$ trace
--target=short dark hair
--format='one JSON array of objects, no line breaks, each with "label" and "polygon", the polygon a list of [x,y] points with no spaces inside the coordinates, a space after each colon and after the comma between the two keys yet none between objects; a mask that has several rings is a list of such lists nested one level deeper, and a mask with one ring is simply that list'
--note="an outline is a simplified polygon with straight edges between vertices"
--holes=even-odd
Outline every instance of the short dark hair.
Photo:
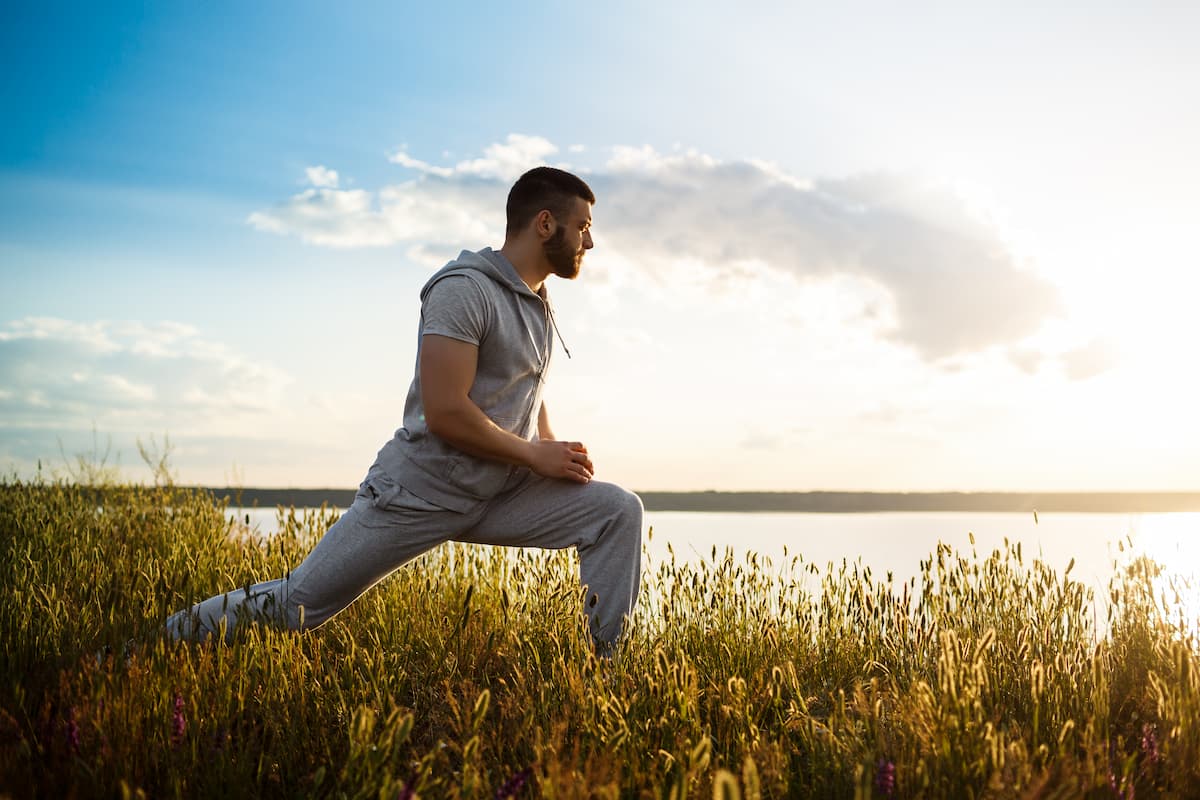
[{"label": "short dark hair", "polygon": [[569,213],[573,199],[579,197],[594,205],[596,201],[594,194],[588,185],[576,175],[557,168],[543,166],[530,169],[518,179],[509,192],[506,208],[508,233],[516,233],[530,223],[541,210],[549,210],[556,219],[561,220]]}]

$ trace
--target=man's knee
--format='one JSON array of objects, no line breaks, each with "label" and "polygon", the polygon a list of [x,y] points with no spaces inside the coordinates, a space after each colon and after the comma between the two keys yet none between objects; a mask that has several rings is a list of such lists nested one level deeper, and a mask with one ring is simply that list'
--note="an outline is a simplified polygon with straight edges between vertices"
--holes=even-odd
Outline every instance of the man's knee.
[{"label": "man's knee", "polygon": [[642,545],[644,505],[638,495],[614,484],[610,484],[607,490],[605,506],[608,519],[606,526],[610,540],[615,544],[619,542],[622,550],[640,550]]},{"label": "man's knee", "polygon": [[642,501],[638,495],[616,484],[605,483],[597,486],[600,490],[599,504],[603,509],[605,514],[619,520],[623,523],[640,530],[644,510]]},{"label": "man's knee", "polygon": [[636,520],[639,531],[641,527],[644,511],[644,506],[640,496],[633,492],[628,490],[622,489],[624,502],[626,513],[630,518]]}]

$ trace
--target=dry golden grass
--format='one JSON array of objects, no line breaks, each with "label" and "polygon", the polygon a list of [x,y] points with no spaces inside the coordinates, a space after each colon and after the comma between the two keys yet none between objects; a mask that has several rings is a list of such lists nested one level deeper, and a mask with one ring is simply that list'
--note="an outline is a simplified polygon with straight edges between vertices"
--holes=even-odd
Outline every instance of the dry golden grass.
[{"label": "dry golden grass", "polygon": [[[394,575],[320,630],[302,636],[251,625],[234,646],[171,645],[155,635],[167,614],[215,591],[283,574],[336,518],[332,512],[281,512],[281,534],[266,541],[240,535],[206,495],[165,487],[37,481],[0,483],[0,793],[20,797],[453,797],[1099,797],[1200,795],[1200,699],[1197,643],[1157,584],[1155,564],[1138,560],[1113,579],[1109,597],[1094,600],[1084,586],[1011,549],[976,556],[938,547],[912,583],[893,585],[849,563],[817,571],[797,558],[787,565],[720,552],[701,565],[653,563],[627,645],[612,663],[594,660],[582,625],[574,557],[453,545],[442,547]],[[130,638],[142,644],[128,659],[120,654]]]}]

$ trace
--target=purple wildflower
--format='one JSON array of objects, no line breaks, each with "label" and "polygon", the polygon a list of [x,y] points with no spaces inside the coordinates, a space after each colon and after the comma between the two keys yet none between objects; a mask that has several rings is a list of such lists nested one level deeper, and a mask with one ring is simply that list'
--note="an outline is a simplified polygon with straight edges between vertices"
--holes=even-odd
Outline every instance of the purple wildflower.
[{"label": "purple wildflower", "polygon": [[877,769],[874,784],[876,789],[885,797],[891,797],[894,792],[895,784],[896,769],[894,763],[886,759],[882,758],[877,763]]},{"label": "purple wildflower", "polygon": [[73,706],[69,711],[64,722],[64,731],[68,752],[73,755],[79,752],[80,748],[80,730],[75,717],[75,710]]},{"label": "purple wildflower", "polygon": [[184,701],[181,695],[177,692],[174,699],[172,722],[172,734],[171,738],[173,746],[177,747],[181,744],[187,729],[187,722],[184,713]]},{"label": "purple wildflower", "polygon": [[1149,723],[1145,723],[1142,730],[1141,749],[1143,754],[1150,764],[1157,764],[1161,757],[1158,745],[1155,725]]},{"label": "purple wildflower", "polygon": [[415,791],[411,783],[406,783],[402,789],[398,793],[395,800],[411,800],[415,795]]},{"label": "purple wildflower", "polygon": [[497,788],[494,796],[495,800],[506,800],[517,796],[525,786],[533,774],[533,767],[529,766],[513,775],[503,784]]}]

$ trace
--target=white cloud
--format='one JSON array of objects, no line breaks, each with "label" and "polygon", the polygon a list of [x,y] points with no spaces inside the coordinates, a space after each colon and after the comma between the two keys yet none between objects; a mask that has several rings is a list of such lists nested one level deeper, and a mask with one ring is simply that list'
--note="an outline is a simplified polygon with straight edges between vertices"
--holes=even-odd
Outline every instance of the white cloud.
[{"label": "white cloud", "polygon": [[308,189],[269,211],[254,212],[247,220],[261,230],[287,235],[295,235],[312,244],[335,247],[385,246],[400,243],[443,250],[442,264],[447,250],[457,253],[466,243],[488,239],[497,228],[503,229],[504,203],[507,189],[498,182],[487,181],[472,184],[427,173],[419,180],[388,186],[373,195],[363,190]]},{"label": "white cloud", "polygon": [[[219,482],[220,468],[228,465],[229,452],[252,456],[263,464],[295,452],[295,430],[306,430],[309,446],[315,433],[312,418],[298,422],[290,407],[289,377],[277,368],[255,363],[218,342],[206,340],[192,327],[171,322],[103,321],[86,322],[49,318],[25,318],[0,324],[0,414],[0,466],[30,474],[41,460],[53,465],[65,454],[68,464],[76,452],[98,459],[104,456],[106,440],[113,442],[112,458],[136,467],[137,440],[155,432],[167,432],[176,446],[172,463],[200,470],[205,480]],[[196,451],[219,441],[229,445],[227,453]],[[94,431],[99,431],[100,445],[96,452]],[[136,470],[129,476],[146,477]]]},{"label": "white cloud", "polygon": [[270,211],[252,213],[247,221],[261,230],[282,234],[297,234],[306,242],[334,247],[385,245],[396,241],[396,234],[390,229],[386,218],[373,208],[371,194],[362,190],[342,190],[322,188],[310,188],[293,197],[284,204]]},{"label": "white cloud", "polygon": [[[732,293],[764,269],[799,280],[798,293],[812,279],[850,278],[880,287],[888,301],[882,317],[864,320],[877,334],[911,347],[931,361],[999,346],[1013,346],[1035,333],[1060,307],[1053,286],[1020,264],[997,233],[970,213],[968,203],[948,188],[909,176],[882,173],[838,179],[793,177],[777,165],[758,161],[722,162],[695,149],[662,155],[651,147],[614,147],[603,168],[585,175],[597,194],[595,267],[632,269],[644,287],[670,293],[682,286],[703,284],[711,291]],[[313,187],[271,209],[254,213],[248,221],[256,227],[322,245],[344,247],[405,244],[414,257],[439,263],[462,248],[486,245],[503,227],[504,199],[514,177],[558,152],[556,145],[540,137],[512,134],[504,142],[488,146],[481,158],[460,161],[452,166],[435,166],[399,151],[390,160],[419,173],[416,178],[372,192]],[[773,312],[787,315],[782,296]]]},{"label": "white cloud", "polygon": [[441,250],[437,263],[445,263],[447,251],[455,252],[470,242],[485,240],[504,224],[504,203],[510,183],[521,174],[559,151],[557,147],[544,138],[510,133],[505,142],[489,145],[481,158],[460,161],[452,167],[436,166],[410,156],[402,148],[388,160],[419,173],[418,179],[387,186],[373,194],[362,190],[337,189],[337,172],[323,167],[310,167],[306,172],[310,187],[273,208],[252,213],[247,221],[257,229],[284,235],[296,235],[308,243],[336,247],[384,246],[407,242],[419,260],[426,251]]},{"label": "white cloud", "polygon": [[389,158],[393,162],[425,174],[441,177],[469,176],[500,179],[511,182],[532,167],[547,163],[547,158],[558,152],[558,147],[544,138],[514,133],[509,135],[504,143],[495,143],[485,148],[483,157],[461,161],[453,167],[437,167],[411,157],[402,148]]},{"label": "white cloud", "polygon": [[777,451],[785,447],[788,443],[785,437],[775,433],[765,433],[757,430],[744,435],[738,443],[738,448],[767,451]]},{"label": "white cloud", "polygon": [[1012,349],[1008,353],[1009,359],[1011,363],[1023,372],[1031,375],[1037,373],[1045,360],[1045,355],[1037,350],[1026,347],[1017,347]]},{"label": "white cloud", "polygon": [[0,396],[3,428],[87,427],[94,423],[117,429],[135,425],[141,430],[152,430],[168,424],[180,433],[196,429],[217,418],[224,424],[239,414],[267,416],[277,408],[289,379],[280,370],[256,364],[218,344],[201,339],[195,329],[174,323],[108,322],[79,322],[49,318],[29,318],[7,322],[0,330],[0,384],[12,389]]},{"label": "white cloud", "polygon": [[390,161],[407,168],[413,169],[424,174],[429,174],[436,175],[440,177],[451,177],[454,173],[454,169],[447,167],[438,167],[417,159],[412,158],[402,149],[388,157]]},{"label": "white cloud", "polygon": [[105,325],[101,323],[82,323],[54,318],[30,317],[9,322],[6,330],[0,330],[0,343],[7,343],[25,340],[40,342],[71,340],[82,350],[92,356],[113,353],[121,348],[111,339]]},{"label": "white cloud", "polygon": [[1103,373],[1115,367],[1119,360],[1118,350],[1112,343],[1099,337],[1083,346],[1064,353],[1062,357],[1062,363],[1067,376],[1073,380],[1085,380]]},{"label": "white cloud", "polygon": [[306,168],[306,177],[309,184],[314,187],[323,188],[337,188],[339,180],[337,171],[319,165]]},{"label": "white cloud", "polygon": [[598,237],[661,274],[661,266],[693,259],[728,273],[742,263],[757,261],[802,280],[851,274],[883,286],[892,298],[895,327],[887,335],[933,359],[1018,341],[1034,333],[1059,304],[1053,287],[1020,267],[995,233],[968,215],[956,197],[937,186],[901,176],[879,175],[839,180],[798,181],[763,165],[746,162],[721,163],[698,152],[662,157],[647,149],[616,151],[607,171],[589,179],[598,196]]},{"label": "white cloud", "polygon": [[637,147],[619,145],[611,148],[611,155],[605,167],[609,173],[626,174],[635,173],[673,176],[677,180],[686,182],[689,172],[696,168],[702,169],[716,167],[721,163],[715,159],[692,148],[677,154],[664,156],[648,145]]}]

